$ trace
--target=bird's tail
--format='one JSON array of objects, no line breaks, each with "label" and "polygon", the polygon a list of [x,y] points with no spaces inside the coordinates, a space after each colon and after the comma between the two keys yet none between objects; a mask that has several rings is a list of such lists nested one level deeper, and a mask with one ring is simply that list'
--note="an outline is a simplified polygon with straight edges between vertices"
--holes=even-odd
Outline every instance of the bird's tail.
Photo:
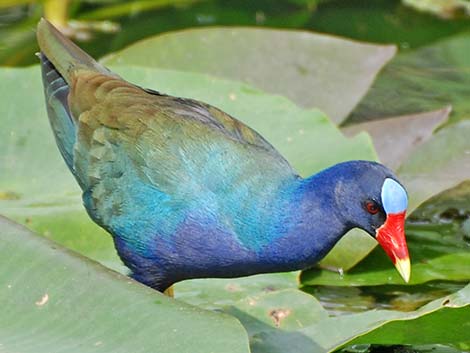
[{"label": "bird's tail", "polygon": [[87,71],[102,73],[111,76],[116,76],[96,61],[67,38],[45,19],[41,19],[37,28],[37,38],[41,53],[38,55],[41,61],[42,76],[49,119],[52,128],[60,151],[70,170],[74,173],[73,162],[73,150],[77,134],[77,123],[70,109],[68,99],[70,88],[73,84],[74,77],[80,72]]},{"label": "bird's tail", "polygon": [[37,40],[42,54],[51,62],[53,66],[69,85],[72,83],[73,77],[78,71],[83,70],[100,72],[104,74],[116,76],[109,71],[71,41],[45,19],[41,19],[37,27]]},{"label": "bird's tail", "polygon": [[69,87],[67,83],[44,54],[40,53],[39,55],[41,62],[42,77],[47,110],[50,123],[56,139],[57,144],[62,155],[70,170],[73,172],[73,149],[76,139],[76,125],[69,110],[68,101]]}]

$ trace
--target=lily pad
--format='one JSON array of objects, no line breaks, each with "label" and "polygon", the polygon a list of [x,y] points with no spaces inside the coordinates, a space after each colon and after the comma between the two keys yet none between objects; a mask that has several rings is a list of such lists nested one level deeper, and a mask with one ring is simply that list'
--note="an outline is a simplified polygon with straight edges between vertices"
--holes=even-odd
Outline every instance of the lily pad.
[{"label": "lily pad", "polygon": [[240,319],[244,326],[251,335],[264,331],[268,327],[275,329],[280,329],[290,331],[294,331],[313,324],[318,323],[328,318],[327,312],[322,308],[321,304],[310,295],[295,289],[287,289],[280,291],[249,296],[240,301],[235,306],[227,307],[225,311]]},{"label": "lily pad", "polygon": [[395,46],[375,45],[351,41],[331,36],[299,31],[231,27],[197,29],[168,33],[138,42],[104,59],[105,65],[130,65],[198,72],[245,82],[270,92],[284,95],[301,106],[318,108],[327,113],[330,118],[337,123],[341,123],[367,91],[379,70],[395,53]]},{"label": "lily pad", "polygon": [[470,133],[470,120],[464,120],[438,131],[431,140],[419,146],[400,167],[397,174],[407,187],[410,193],[411,210],[414,209],[432,196],[434,196],[445,190],[450,189],[465,181],[470,179],[470,140],[468,137]]},{"label": "lily pad", "polygon": [[220,279],[200,279],[188,280],[181,282],[175,284],[175,298],[185,302],[205,309],[220,310],[227,306],[236,304],[241,301],[251,297],[288,289],[296,289],[298,286],[298,276],[299,272],[289,272],[285,273],[281,273],[263,274],[240,278]]},{"label": "lily pad", "polygon": [[371,252],[377,245],[377,241],[364,231],[359,229],[352,229],[344,236],[340,240],[332,250],[328,253],[324,259],[320,261],[319,266],[328,271],[332,271],[338,273],[342,273],[349,270],[355,266]]},{"label": "lily pad", "polygon": [[71,252],[48,240],[33,234],[24,228],[0,216],[0,257],[2,261],[0,268],[0,303],[3,309],[0,318],[0,339],[2,351],[15,352],[114,352],[188,352],[249,352],[247,336],[239,322],[227,315],[204,311],[167,297],[85,258]]},{"label": "lily pad", "polygon": [[[468,342],[468,327],[470,323],[470,285],[456,293],[436,300],[415,311],[405,312],[386,310],[370,310],[362,313],[330,317],[314,297],[294,289],[286,289],[268,293],[256,294],[226,307],[224,311],[237,317],[246,329],[250,337],[251,352],[259,353],[294,352],[298,353],[317,352],[329,352],[353,344],[427,344],[438,343],[455,344]],[[422,324],[423,330],[419,330]]]},{"label": "lily pad", "polygon": [[295,352],[329,352],[345,346],[356,344],[376,344],[389,345],[403,344],[462,343],[468,341],[468,332],[470,308],[470,285],[456,293],[436,300],[415,311],[407,313],[396,311],[377,310],[325,319],[311,325],[295,331],[295,334],[287,335],[277,330],[268,330],[259,333],[250,340],[257,343],[252,350],[256,352],[266,352],[273,353],[289,351],[289,347],[296,347]]},{"label": "lily pad", "polygon": [[[467,180],[453,188],[435,196],[428,200],[417,210],[413,214],[413,218],[420,220],[424,220],[435,223],[460,221],[467,222],[470,215],[470,205],[469,201],[470,189],[470,180]],[[467,236],[470,240],[470,230],[466,231]]]},{"label": "lily pad", "polygon": [[397,169],[407,158],[416,147],[431,138],[432,134],[436,127],[446,122],[451,111],[451,106],[436,111],[398,117],[394,117],[356,124],[345,127],[341,129],[346,136],[353,136],[362,131],[367,131],[373,140],[374,146],[381,162],[392,169]]},{"label": "lily pad", "polygon": [[[376,311],[352,315],[349,322],[345,320],[341,322],[340,330],[353,322],[368,321],[369,327],[362,335],[346,343],[349,345],[367,343],[388,345],[393,344],[455,344],[468,342],[468,329],[470,325],[470,284],[456,293],[434,301],[413,312],[405,313],[385,311]],[[371,325],[374,316],[377,320],[376,323]]]},{"label": "lily pad", "polygon": [[248,332],[250,339],[250,348],[253,353],[261,353],[292,352],[300,353],[315,352],[325,352],[324,348],[316,342],[316,338],[302,333],[301,329],[328,320],[328,315],[319,302],[309,295],[298,290],[291,289],[247,298],[233,306],[227,307],[224,311],[238,318]]},{"label": "lily pad", "polygon": [[354,123],[383,118],[438,110],[451,105],[453,112],[450,119],[454,121],[469,118],[470,104],[468,98],[470,94],[470,59],[468,55],[470,48],[470,33],[464,33],[448,38],[436,43],[410,52],[400,53],[384,68],[364,98],[354,110],[348,118],[347,123]]}]

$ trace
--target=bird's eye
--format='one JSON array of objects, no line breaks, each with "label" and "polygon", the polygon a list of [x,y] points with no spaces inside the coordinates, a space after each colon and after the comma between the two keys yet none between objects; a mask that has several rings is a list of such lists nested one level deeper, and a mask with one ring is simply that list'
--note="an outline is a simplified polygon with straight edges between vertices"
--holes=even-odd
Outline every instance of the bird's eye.
[{"label": "bird's eye", "polygon": [[376,202],[372,201],[368,201],[365,203],[365,207],[368,212],[373,215],[379,212],[379,207]]}]

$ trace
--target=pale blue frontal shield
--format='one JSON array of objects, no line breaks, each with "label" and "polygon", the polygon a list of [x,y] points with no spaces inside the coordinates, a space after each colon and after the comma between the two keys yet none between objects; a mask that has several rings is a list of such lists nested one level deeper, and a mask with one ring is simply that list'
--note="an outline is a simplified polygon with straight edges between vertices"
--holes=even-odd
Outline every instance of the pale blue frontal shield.
[{"label": "pale blue frontal shield", "polygon": [[388,178],[383,183],[381,194],[382,204],[386,213],[391,214],[401,213],[406,211],[408,203],[407,195],[405,190],[399,183],[392,179]]}]

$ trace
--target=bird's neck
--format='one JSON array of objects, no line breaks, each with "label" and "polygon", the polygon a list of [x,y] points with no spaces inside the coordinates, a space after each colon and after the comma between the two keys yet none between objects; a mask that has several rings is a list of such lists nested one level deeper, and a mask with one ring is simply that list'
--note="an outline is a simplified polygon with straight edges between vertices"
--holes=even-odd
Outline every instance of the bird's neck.
[{"label": "bird's neck", "polygon": [[273,227],[277,230],[277,234],[270,246],[266,248],[262,255],[266,263],[271,262],[276,271],[288,271],[302,269],[312,266],[327,254],[339,240],[352,226],[342,220],[336,195],[338,179],[325,173],[320,173],[306,179],[299,179],[287,187],[283,195],[282,210],[277,222]]}]

